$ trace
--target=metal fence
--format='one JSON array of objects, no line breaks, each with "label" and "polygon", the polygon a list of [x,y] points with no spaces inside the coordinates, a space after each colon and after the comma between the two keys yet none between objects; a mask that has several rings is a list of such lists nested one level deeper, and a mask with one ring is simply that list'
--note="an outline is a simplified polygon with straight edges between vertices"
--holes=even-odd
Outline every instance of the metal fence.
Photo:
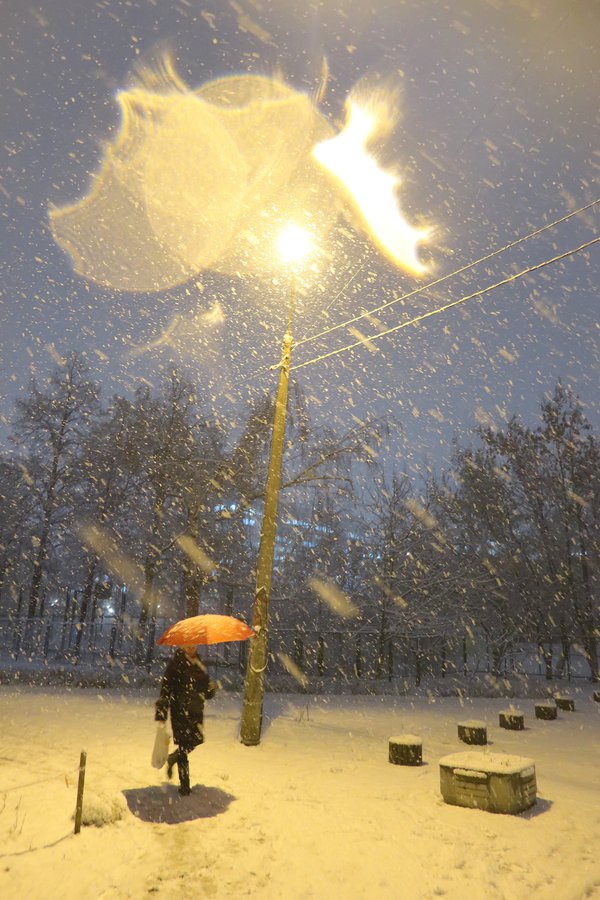
[{"label": "metal fence", "polygon": [[[432,634],[382,634],[374,628],[366,628],[354,633],[346,629],[318,629],[309,624],[299,628],[271,627],[269,641],[270,654],[267,675],[268,682],[301,673],[309,679],[330,682],[406,681],[419,685],[422,680],[491,672],[490,653],[483,638]],[[156,638],[172,621],[159,618],[140,630],[136,621],[114,616],[103,616],[93,623],[82,625],[52,614],[42,618],[30,619],[0,618],[0,662],[13,667],[24,664],[51,667],[85,667],[101,671],[118,663],[154,674],[162,672],[166,658],[164,649],[156,647]],[[238,642],[204,648],[202,654],[213,675],[239,686],[245,672],[247,659],[247,642]],[[525,642],[515,643],[502,662],[501,675],[544,675],[544,662],[535,646]],[[576,653],[559,675],[567,678],[588,676],[585,660]],[[561,657],[558,643],[553,649],[555,663]]]}]

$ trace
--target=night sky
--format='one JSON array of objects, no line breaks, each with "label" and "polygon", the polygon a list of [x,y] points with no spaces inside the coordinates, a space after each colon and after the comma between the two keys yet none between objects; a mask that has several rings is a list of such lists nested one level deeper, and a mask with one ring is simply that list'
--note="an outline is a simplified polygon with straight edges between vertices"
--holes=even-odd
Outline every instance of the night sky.
[{"label": "night sky", "polygon": [[[400,119],[394,132],[378,149],[381,160],[401,174],[400,203],[411,224],[433,228],[422,257],[430,270],[422,282],[390,265],[351,222],[341,222],[329,238],[321,267],[303,282],[295,337],[309,336],[424,285],[600,197],[600,2],[596,0],[489,0],[297,3],[292,0],[181,3],[60,0],[31,5],[5,0],[0,15],[2,42],[2,239],[0,412],[6,435],[15,397],[26,391],[32,374],[44,379],[62,353],[75,349],[85,354],[105,397],[131,391],[143,378],[155,385],[175,361],[185,368],[214,414],[233,426],[255,393],[273,388],[276,375],[265,368],[278,360],[288,288],[286,272],[268,282],[202,273],[187,284],[156,294],[116,293],[75,275],[68,257],[54,242],[48,224],[48,205],[72,203],[85,194],[101,159],[103,143],[114,137],[120,123],[115,93],[127,84],[134,65],[169,50],[182,77],[192,88],[218,77],[244,73],[276,75],[310,96],[317,90],[325,56],[331,79],[320,111],[339,128],[346,98],[356,83],[392,85],[400,97]],[[477,421],[500,424],[515,412],[533,423],[540,401],[559,379],[575,388],[593,425],[600,425],[599,244],[583,252],[373,343],[297,370],[316,422],[346,429],[366,415],[388,416],[395,426],[388,452],[398,466],[444,465],[456,436],[462,439]],[[353,324],[365,336],[391,327],[589,241],[600,232],[600,205],[442,284]],[[356,340],[346,327],[297,347],[294,359],[299,363]],[[186,324],[184,341],[160,341],[175,319]],[[221,321],[203,316],[217,302]]]}]

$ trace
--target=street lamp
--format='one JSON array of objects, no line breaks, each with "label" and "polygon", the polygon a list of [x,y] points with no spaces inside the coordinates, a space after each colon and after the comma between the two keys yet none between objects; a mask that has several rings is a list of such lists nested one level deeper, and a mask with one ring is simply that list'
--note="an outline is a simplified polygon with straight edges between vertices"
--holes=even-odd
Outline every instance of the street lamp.
[{"label": "street lamp", "polygon": [[[277,246],[280,258],[284,264],[292,265],[301,262],[314,248],[314,238],[312,234],[304,228],[293,223],[290,223],[279,232],[277,239]],[[294,274],[292,269],[292,279]]]},{"label": "street lamp", "polygon": [[293,266],[301,261],[313,247],[313,236],[305,229],[290,223],[278,234],[277,245],[281,261],[292,267],[287,328],[283,338],[278,389],[276,400],[264,502],[264,507],[257,566],[253,624],[256,635],[251,641],[245,683],[240,739],[246,746],[254,746],[260,742],[262,724],[264,693],[264,676],[268,661],[268,615],[274,556],[278,504],[284,439],[292,345],[292,328],[295,297],[295,274]]}]

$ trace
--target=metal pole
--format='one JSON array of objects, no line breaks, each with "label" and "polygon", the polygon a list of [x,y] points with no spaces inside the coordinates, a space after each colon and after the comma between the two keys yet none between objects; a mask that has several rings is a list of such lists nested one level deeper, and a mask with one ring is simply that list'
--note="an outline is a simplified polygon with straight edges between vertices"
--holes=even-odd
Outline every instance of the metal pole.
[{"label": "metal pole", "polygon": [[295,296],[295,282],[292,276],[287,330],[283,338],[278,391],[276,401],[264,504],[264,509],[258,557],[253,620],[253,627],[257,635],[250,640],[250,648],[246,675],[240,737],[241,742],[247,746],[260,744],[264,695],[264,675],[268,660],[268,615],[273,566],[281,469],[284,441],[292,342],[292,326]]},{"label": "metal pole", "polygon": [[111,633],[109,652],[110,659],[114,659],[117,639],[119,628],[123,621],[126,598],[126,585],[123,585],[120,592],[120,604],[119,609],[115,611]]},{"label": "metal pole", "polygon": [[13,654],[15,659],[18,659],[21,646],[23,623],[21,617],[23,602],[23,589],[19,590],[18,598],[14,632],[13,639]]},{"label": "metal pole", "polygon": [[60,651],[63,652],[65,648],[65,643],[66,639],[68,618],[70,610],[71,596],[70,588],[67,586],[65,589],[65,601],[63,619],[61,640]]},{"label": "metal pole", "polygon": [[121,590],[121,601],[119,617],[119,629],[118,646],[119,652],[121,652],[123,643],[125,627],[126,627],[126,615],[127,593],[127,586],[125,583]]}]

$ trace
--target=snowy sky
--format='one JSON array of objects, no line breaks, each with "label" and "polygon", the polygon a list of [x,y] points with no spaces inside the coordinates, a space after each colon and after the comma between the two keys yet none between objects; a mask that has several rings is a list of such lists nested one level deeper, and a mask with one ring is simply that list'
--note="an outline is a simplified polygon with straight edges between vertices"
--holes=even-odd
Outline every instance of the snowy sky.
[{"label": "snowy sky", "polygon": [[[399,89],[401,119],[380,154],[403,177],[398,197],[409,220],[434,229],[424,256],[435,279],[599,197],[600,2],[596,0],[460,0],[446,3],[439,0],[298,3],[286,0],[152,2],[108,0],[83,6],[78,0],[46,0],[33,6],[7,0],[0,11],[3,160],[0,313],[0,414],[9,417],[15,396],[26,390],[31,374],[46,375],[57,355],[75,349],[85,353],[106,395],[130,390],[142,377],[154,383],[175,358],[186,367],[217,414],[234,423],[255,391],[273,387],[274,373],[258,371],[277,360],[285,316],[286,276],[269,285],[206,273],[187,285],[159,294],[118,294],[86,282],[72,271],[69,259],[54,243],[48,227],[48,205],[74,202],[86,192],[106,140],[114,137],[119,123],[115,93],[125,85],[135,62],[170,48],[181,75],[191,87],[235,73],[280,74],[297,90],[314,93],[326,57],[331,78],[321,111],[339,126],[346,97],[355,84],[381,80]],[[399,430],[391,445],[399,464],[444,463],[453,437],[490,418],[499,423],[514,411],[531,419],[543,395],[561,377],[579,393],[589,417],[598,426],[600,244],[587,251],[376,342],[297,370],[317,420],[345,429],[368,413],[392,416]],[[307,286],[296,321],[297,338],[310,335],[423,285],[384,260],[356,230],[345,226],[332,236],[327,272]],[[593,239],[598,233],[600,206],[464,274],[354,325],[368,335],[470,293]],[[296,348],[299,363],[354,341],[348,329]],[[176,315],[194,323],[186,348],[159,344]],[[220,323],[202,317],[217,301],[222,310]]]}]

